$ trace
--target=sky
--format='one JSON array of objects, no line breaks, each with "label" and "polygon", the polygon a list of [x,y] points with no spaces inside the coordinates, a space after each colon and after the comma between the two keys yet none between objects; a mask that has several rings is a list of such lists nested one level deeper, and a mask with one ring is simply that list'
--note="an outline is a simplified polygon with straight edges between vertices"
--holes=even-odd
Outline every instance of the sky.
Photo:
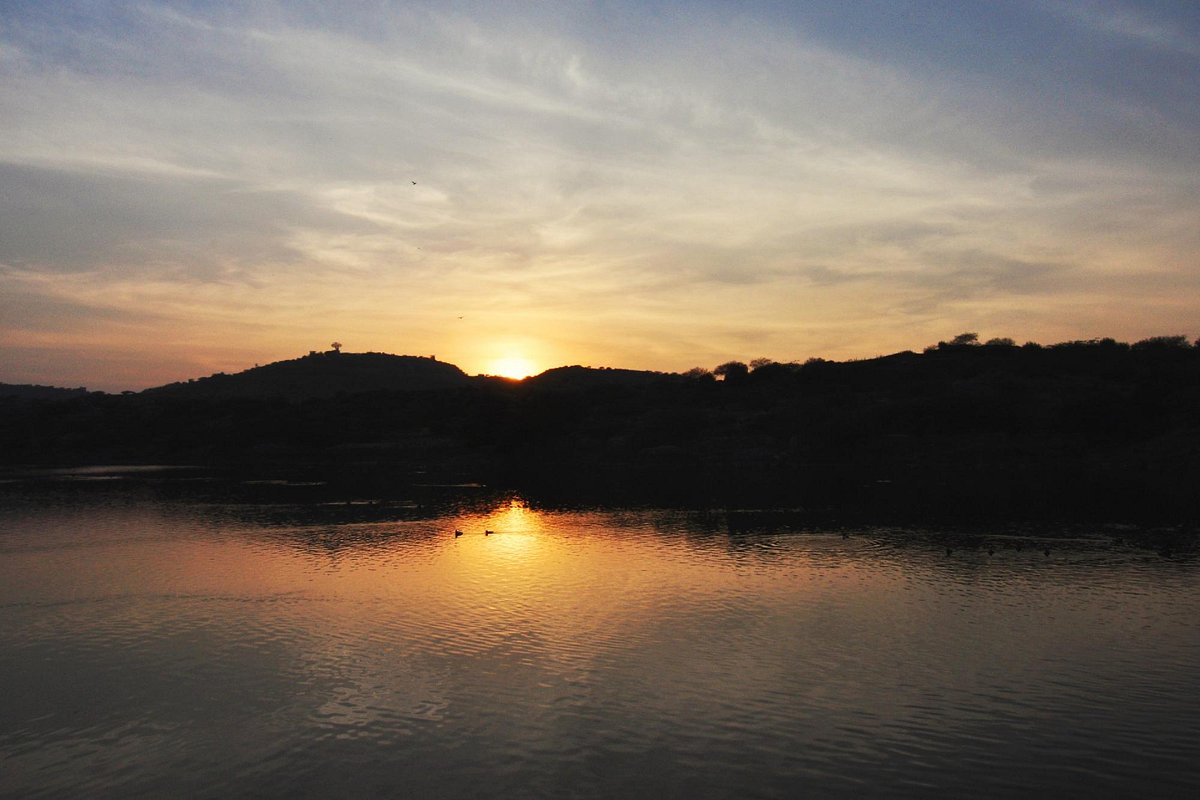
[{"label": "sky", "polygon": [[711,2],[54,2],[0,1],[0,380],[118,391],[243,369],[344,343],[344,351],[434,355],[473,374],[532,371],[569,364],[677,371],[739,359],[861,358],[922,347],[965,331],[1046,343],[1106,336],[1131,341],[1154,335],[1200,335],[1200,3],[1118,0]]}]

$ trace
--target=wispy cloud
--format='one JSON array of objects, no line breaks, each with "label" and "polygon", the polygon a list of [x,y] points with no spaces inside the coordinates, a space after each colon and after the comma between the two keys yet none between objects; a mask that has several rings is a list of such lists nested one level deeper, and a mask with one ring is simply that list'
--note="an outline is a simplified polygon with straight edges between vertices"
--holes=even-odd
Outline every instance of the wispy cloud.
[{"label": "wispy cloud", "polygon": [[[518,342],[551,364],[569,361],[673,369],[740,356],[863,355],[938,339],[1007,308],[1035,335],[1069,326],[1100,276],[1117,295],[1148,274],[1191,275],[1200,249],[1194,222],[1200,207],[1195,125],[1176,100],[1188,89],[1168,70],[1157,90],[1123,86],[1111,93],[1077,70],[1040,82],[1013,79],[996,64],[933,66],[897,52],[857,48],[765,6],[612,7],[583,3],[540,8],[432,4],[327,13],[320,6],[259,4],[239,9],[181,4],[80,6],[67,13],[26,6],[5,13],[0,45],[0,290],[29,299],[26,313],[4,320],[5,347],[106,348],[155,364],[143,384],[188,376],[197,346],[222,355],[224,369],[304,351],[335,335],[354,348],[434,353],[479,371],[495,349]],[[1187,59],[1188,28],[1112,6],[1062,5],[1056,14],[1014,17],[1033,41],[1053,35],[1092,59],[1107,46],[1069,33],[1118,26],[1100,39],[1142,38]],[[1138,291],[1118,335],[1157,333],[1155,294]],[[21,380],[35,361],[10,362],[0,379]]]},{"label": "wispy cloud", "polygon": [[1149,10],[1127,2],[1114,2],[1110,0],[1061,0],[1048,5],[1056,12],[1074,23],[1092,31],[1130,41],[1153,48],[1194,56],[1200,56],[1200,40],[1195,34],[1169,20],[1156,16]]}]

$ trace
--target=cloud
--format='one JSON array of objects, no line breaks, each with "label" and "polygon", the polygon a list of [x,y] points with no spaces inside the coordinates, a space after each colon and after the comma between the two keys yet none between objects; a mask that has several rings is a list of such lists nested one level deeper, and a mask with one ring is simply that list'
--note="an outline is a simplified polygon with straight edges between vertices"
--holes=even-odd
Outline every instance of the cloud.
[{"label": "cloud", "polygon": [[[7,10],[0,34],[0,183],[0,289],[29,299],[28,309],[5,329],[9,346],[59,330],[99,333],[159,364],[164,347],[182,355],[195,342],[230,359],[224,369],[308,350],[315,325],[361,348],[434,353],[480,370],[488,342],[520,336],[553,359],[671,368],[743,356],[756,337],[771,356],[871,354],[941,324],[970,329],[970,314],[1003,306],[1040,325],[1102,283],[1124,293],[1142,276],[1161,274],[1186,284],[1196,265],[1200,138],[1192,56],[1166,43],[1134,72],[1120,43],[1150,33],[1096,31],[1089,6],[959,10],[882,30],[860,10],[829,6],[838,32],[799,9],[664,4],[652,12],[633,4],[518,7],[461,3],[328,10],[317,4],[258,4],[240,8],[180,3]],[[1148,29],[1192,35],[1175,17],[1142,15]],[[1152,295],[1138,294],[1148,329],[1155,319]]]},{"label": "cloud", "polygon": [[175,271],[181,278],[219,280],[238,270],[238,266],[295,262],[301,255],[289,241],[294,230],[368,232],[372,226],[364,220],[323,209],[295,192],[248,187],[229,180],[140,174],[114,171],[84,172],[0,163],[0,181],[7,189],[0,197],[0,261],[52,270],[110,269],[125,273]]},{"label": "cloud", "polygon": [[1182,27],[1165,20],[1156,18],[1147,10],[1128,3],[1066,0],[1048,4],[1049,8],[1074,23],[1086,29],[1153,48],[1195,57],[1200,55],[1200,39]]}]

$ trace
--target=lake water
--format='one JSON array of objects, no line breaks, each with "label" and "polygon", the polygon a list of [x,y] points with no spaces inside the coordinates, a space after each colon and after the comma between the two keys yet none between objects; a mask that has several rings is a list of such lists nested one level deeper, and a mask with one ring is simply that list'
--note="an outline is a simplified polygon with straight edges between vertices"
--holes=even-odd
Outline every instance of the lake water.
[{"label": "lake water", "polygon": [[1200,566],[1192,547],[1161,553],[1133,533],[1106,527],[1065,532],[805,529],[751,514],[538,509],[520,499],[480,496],[420,506],[411,503],[223,502],[165,499],[161,492],[35,490],[30,482],[0,495],[0,795],[7,797],[565,797],[1028,796],[1194,796],[1200,782]]}]

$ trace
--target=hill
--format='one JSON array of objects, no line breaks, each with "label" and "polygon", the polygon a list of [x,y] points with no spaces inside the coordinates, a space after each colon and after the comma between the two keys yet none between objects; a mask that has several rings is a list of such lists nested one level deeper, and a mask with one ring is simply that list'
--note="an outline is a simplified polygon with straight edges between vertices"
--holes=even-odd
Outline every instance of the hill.
[{"label": "hill", "polygon": [[232,374],[220,373],[207,377],[145,390],[142,395],[216,399],[223,398],[279,398],[299,400],[378,391],[423,391],[448,389],[468,385],[471,379],[456,366],[433,358],[375,353],[344,353],[330,351],[311,353],[307,356],[273,363]]},{"label": "hill", "polygon": [[1200,350],[1180,337],[1162,337],[1130,345],[1106,339],[1039,346],[945,342],[925,350],[850,362],[733,362],[680,375],[567,366],[524,381],[469,378],[454,366],[428,359],[377,354],[323,354],[130,395],[90,394],[62,399],[26,400],[0,397],[0,464],[177,463],[288,468],[305,464],[336,474],[398,475],[389,486],[420,476],[420,482],[473,481],[517,489],[532,497],[576,501],[798,506],[829,515],[924,522],[950,517],[1095,520],[1132,518],[1200,523]]},{"label": "hill", "polygon": [[575,365],[550,369],[538,375],[525,379],[525,383],[531,388],[535,388],[583,391],[605,387],[629,386],[644,386],[671,380],[679,380],[682,376],[666,373],[613,368],[592,368]]},{"label": "hill", "polygon": [[88,390],[82,387],[76,388],[65,388],[27,384],[14,384],[0,383],[0,397],[28,399],[58,399],[88,395]]}]

